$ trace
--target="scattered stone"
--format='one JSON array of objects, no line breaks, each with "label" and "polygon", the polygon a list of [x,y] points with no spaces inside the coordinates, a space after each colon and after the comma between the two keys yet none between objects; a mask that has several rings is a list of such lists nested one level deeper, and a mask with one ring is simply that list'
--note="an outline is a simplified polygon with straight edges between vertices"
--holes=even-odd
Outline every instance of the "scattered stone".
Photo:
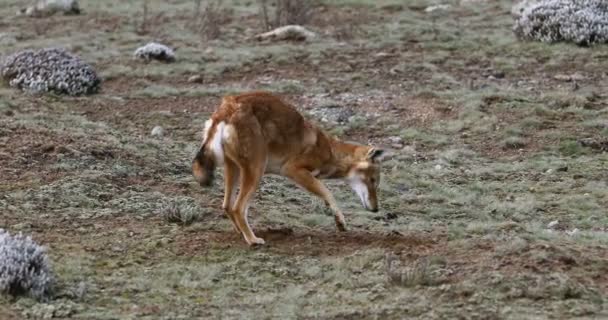
[{"label": "scattered stone", "polygon": [[190,77],[189,76],[188,81],[190,83],[202,83],[203,78],[202,77],[201,75],[194,75]]},{"label": "scattered stone", "polygon": [[265,33],[260,34],[254,37],[259,41],[264,40],[272,40],[276,41],[281,40],[307,41],[309,41],[315,38],[316,34],[299,25],[287,25],[275,29]]},{"label": "scattered stone", "polygon": [[63,13],[67,15],[74,14],[80,14],[81,12],[79,5],[77,0],[38,0],[34,6],[27,7],[22,9],[17,12],[17,15],[23,15],[31,17],[47,17],[53,15],[57,13]]},{"label": "scattered stone", "polygon": [[559,221],[558,220],[554,220],[552,221],[546,226],[550,229],[552,229],[556,227],[559,223]]},{"label": "scattered stone", "polygon": [[164,129],[160,126],[156,126],[152,129],[151,134],[151,136],[156,137],[163,137],[164,135]]},{"label": "scattered stone", "polygon": [[399,136],[392,136],[387,138],[389,139],[388,140],[392,143],[402,143],[403,141],[403,139]]},{"label": "scattered stone", "polygon": [[384,52],[380,52],[373,55],[377,58],[384,58],[397,56],[395,54],[391,53]]},{"label": "scattered stone", "polygon": [[401,67],[402,66],[396,66],[392,68],[389,71],[389,73],[393,75],[397,75],[402,73],[404,72]]},{"label": "scattered stone", "polygon": [[92,66],[63,49],[57,48],[47,48],[35,51],[33,50],[26,50],[12,54],[0,63],[0,77],[7,81],[11,87],[34,93],[49,92],[53,92],[59,94],[65,94],[74,96],[98,92],[101,81]]},{"label": "scattered stone", "polygon": [[450,8],[450,5],[446,4],[441,4],[443,5],[435,5],[427,7],[424,11],[427,13],[431,13],[437,11],[444,11]]},{"label": "scattered stone", "polygon": [[568,166],[563,166],[556,169],[558,170],[556,171],[561,172],[567,172],[569,168]]},{"label": "scattered stone", "polygon": [[440,164],[436,164],[438,165],[435,165],[434,169],[437,171],[441,170],[443,168]]},{"label": "scattered stone", "polygon": [[571,80],[570,76],[561,74],[558,74],[554,76],[554,79],[561,81],[567,81],[565,82],[571,81]]},{"label": "scattered stone", "polygon": [[147,61],[149,61],[153,59],[165,62],[175,62],[175,55],[174,50],[165,45],[159,43],[151,42],[144,46],[137,48],[134,53],[134,57],[140,59]]},{"label": "scattered stone", "polygon": [[397,136],[392,136],[387,139],[391,142],[391,147],[395,149],[401,149],[404,147],[403,140],[401,137]]},{"label": "scattered stone", "polygon": [[573,230],[566,231],[566,234],[570,235],[568,236],[573,236],[579,233],[580,230],[578,228],[574,228]]},{"label": "scattered stone", "polygon": [[416,153],[416,151],[414,147],[410,145],[403,147],[401,152],[404,154],[415,155]]},{"label": "scattered stone", "polygon": [[577,73],[570,75],[558,74],[554,76],[554,79],[561,81],[567,82],[574,81],[580,81],[585,79],[585,77]]}]

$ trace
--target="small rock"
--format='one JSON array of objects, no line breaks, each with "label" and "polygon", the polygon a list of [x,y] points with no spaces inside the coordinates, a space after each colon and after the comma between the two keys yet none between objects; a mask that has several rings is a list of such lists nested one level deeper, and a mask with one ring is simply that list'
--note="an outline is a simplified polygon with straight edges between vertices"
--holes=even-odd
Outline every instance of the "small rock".
[{"label": "small rock", "polygon": [[571,75],[570,74],[570,79],[573,81],[581,81],[585,79],[586,78],[582,75],[578,73],[576,73]]},{"label": "small rock", "polygon": [[202,76],[198,75],[194,75],[190,77],[189,76],[188,81],[190,83],[201,83],[202,81]]},{"label": "small rock", "polygon": [[438,171],[442,169],[442,166],[440,164],[436,164],[438,165],[435,165],[434,169]]},{"label": "small rock", "polygon": [[578,228],[574,228],[573,230],[566,231],[566,234],[570,235],[568,236],[573,236],[577,234],[579,231],[579,229]]},{"label": "small rock", "polygon": [[394,67],[389,70],[389,72],[390,74],[395,75],[403,73],[403,71],[398,67]]},{"label": "small rock", "polygon": [[26,8],[20,9],[17,13],[17,15],[23,15],[33,17],[45,17],[50,16],[59,12],[62,12],[67,15],[72,14],[80,14],[81,12],[77,0],[38,0],[35,5]]},{"label": "small rock", "polygon": [[160,126],[156,126],[152,129],[151,134],[151,136],[156,137],[160,137],[164,136],[164,129]]},{"label": "small rock", "polygon": [[287,25],[275,29],[271,31],[257,35],[255,38],[260,41],[263,40],[285,40],[306,41],[313,40],[316,36],[316,34],[299,25]]},{"label": "small rock", "polygon": [[416,151],[414,147],[409,145],[408,146],[404,146],[402,150],[402,153],[407,154],[412,154],[412,155],[416,153]]},{"label": "small rock", "polygon": [[572,80],[570,76],[568,75],[560,74],[558,74],[554,76],[554,79],[557,80],[561,81],[568,82]]},{"label": "small rock", "polygon": [[308,41],[314,39],[317,35],[313,32],[301,26],[297,25],[286,25],[267,32],[259,34],[255,37],[258,41],[267,40],[287,40],[304,41]]},{"label": "small rock", "polygon": [[424,11],[427,13],[431,13],[437,11],[442,11],[446,10],[450,8],[450,5],[446,4],[441,4],[443,5],[435,5],[427,7]]},{"label": "small rock", "polygon": [[559,224],[559,221],[558,220],[554,220],[550,222],[547,226],[549,229],[553,229],[555,227]]},{"label": "small rock", "polygon": [[403,139],[401,137],[397,136],[390,136],[392,137],[388,137],[388,140],[392,143],[402,143],[403,141]]},{"label": "small rock", "polygon": [[553,77],[555,78],[553,79],[566,82],[575,81],[581,81],[585,79],[586,78],[582,75],[577,73],[569,75],[562,74],[558,74]]},{"label": "small rock", "polygon": [[384,52],[378,52],[380,53],[376,53],[374,56],[378,58],[384,58],[393,56],[395,55],[390,53]]},{"label": "small rock", "polygon": [[553,169],[549,168],[551,169],[546,170],[546,172],[547,174],[551,174],[553,171]]}]

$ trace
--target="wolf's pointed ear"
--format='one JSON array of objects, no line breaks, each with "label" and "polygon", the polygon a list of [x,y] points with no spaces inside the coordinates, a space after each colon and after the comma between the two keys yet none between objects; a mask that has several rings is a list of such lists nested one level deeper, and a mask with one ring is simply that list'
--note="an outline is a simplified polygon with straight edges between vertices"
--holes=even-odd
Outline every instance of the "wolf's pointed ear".
[{"label": "wolf's pointed ear", "polygon": [[367,159],[373,163],[379,163],[386,159],[389,154],[390,153],[386,150],[382,148],[373,147],[368,151],[367,155]]}]

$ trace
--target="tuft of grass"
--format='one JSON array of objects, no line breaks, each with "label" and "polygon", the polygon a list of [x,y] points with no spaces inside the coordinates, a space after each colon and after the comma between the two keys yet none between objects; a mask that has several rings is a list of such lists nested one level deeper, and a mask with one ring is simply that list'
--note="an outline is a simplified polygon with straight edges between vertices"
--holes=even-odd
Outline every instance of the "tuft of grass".
[{"label": "tuft of grass", "polygon": [[201,218],[201,213],[198,208],[192,205],[180,205],[174,202],[173,202],[162,205],[160,209],[160,214],[164,220],[170,223],[177,223],[183,225],[189,225]]},{"label": "tuft of grass", "polygon": [[200,8],[201,0],[196,0],[196,16],[195,18],[198,29],[205,40],[211,40],[219,38],[223,33],[222,26],[223,26],[231,22],[233,13],[230,9],[222,8],[221,0],[214,2],[209,0],[202,12]]},{"label": "tuft of grass", "polygon": [[501,141],[501,145],[503,149],[518,149],[522,148],[526,146],[526,140],[518,136],[510,136]]},{"label": "tuft of grass", "polygon": [[395,284],[401,286],[407,287],[426,286],[434,286],[445,282],[446,278],[442,274],[442,267],[445,267],[445,261],[440,257],[423,257],[406,266],[400,266],[401,262],[397,256],[391,253],[385,254],[385,270],[389,283]]},{"label": "tuft of grass", "polygon": [[581,145],[581,144],[574,140],[567,140],[562,142],[561,142],[559,146],[559,150],[563,155],[570,156],[581,155],[586,153],[587,152],[586,148]]},{"label": "tuft of grass", "polygon": [[282,26],[295,24],[296,25],[303,25],[308,23],[312,19],[314,2],[312,1],[284,0],[274,0],[274,12],[270,13],[268,2],[267,0],[259,0],[260,10],[260,17],[265,29],[268,30]]}]

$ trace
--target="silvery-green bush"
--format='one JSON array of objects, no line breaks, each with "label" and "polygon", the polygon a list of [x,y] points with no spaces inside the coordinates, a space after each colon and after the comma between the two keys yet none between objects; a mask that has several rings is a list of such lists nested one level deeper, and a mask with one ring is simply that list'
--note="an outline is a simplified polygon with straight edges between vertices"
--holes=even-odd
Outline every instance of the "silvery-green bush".
[{"label": "silvery-green bush", "polygon": [[46,300],[51,296],[54,280],[45,247],[38,245],[29,237],[25,236],[20,233],[16,235],[12,235],[0,228],[0,293],[16,296],[22,295],[26,295],[39,300]]},{"label": "silvery-green bush", "polygon": [[59,94],[65,94],[74,96],[94,93],[98,91],[101,81],[92,66],[83,61],[79,58],[62,49],[56,48],[47,48],[38,50],[25,50],[10,55],[0,63],[0,75],[11,87],[15,87],[25,91],[36,93],[47,92],[53,92]]},{"label": "silvery-green bush", "polygon": [[513,29],[515,34],[522,39],[546,42],[558,42],[562,41],[573,42],[579,45],[587,45],[608,42],[608,1],[604,0],[541,0],[529,2],[522,7],[516,12],[516,21]]},{"label": "silvery-green bush", "polygon": [[160,43],[150,42],[144,46],[137,48],[133,54],[135,58],[142,59],[148,61],[153,59],[166,62],[171,62],[175,61],[175,54],[174,50]]}]

